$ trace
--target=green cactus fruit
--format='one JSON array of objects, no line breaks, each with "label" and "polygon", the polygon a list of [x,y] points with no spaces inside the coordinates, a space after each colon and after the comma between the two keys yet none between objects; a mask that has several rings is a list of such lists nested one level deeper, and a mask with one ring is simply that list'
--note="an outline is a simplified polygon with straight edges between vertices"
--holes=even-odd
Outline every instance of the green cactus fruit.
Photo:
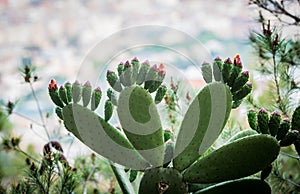
[{"label": "green cactus fruit", "polygon": [[151,93],[155,91],[155,87],[157,89],[161,83],[160,84],[159,77],[159,69],[156,64],[152,66],[149,70],[146,76],[145,81],[144,88],[150,92]]},{"label": "green cactus fruit", "polygon": [[180,130],[178,134],[176,143],[175,148],[175,158],[173,162],[174,167],[178,170],[182,171],[192,164],[196,160],[211,146],[220,134],[223,128],[226,123],[230,113],[231,109],[231,94],[229,88],[224,84],[219,82],[215,82],[206,85],[198,94],[189,107],[185,115],[181,125]]},{"label": "green cactus fruit", "polygon": [[137,77],[136,83],[139,85],[142,85],[140,84],[144,83],[146,76],[150,68],[149,60],[148,62],[146,59],[146,61],[142,63]]},{"label": "green cactus fruit", "polygon": [[125,83],[124,82],[124,72],[125,66],[121,61],[117,68],[118,74],[120,81],[121,84]]},{"label": "green cactus fruit", "polygon": [[68,104],[71,103],[72,103],[72,84],[70,82],[66,82],[64,85],[64,86],[66,90],[66,92]]},{"label": "green cactus fruit", "polygon": [[117,74],[115,72],[108,70],[106,76],[106,78],[111,87],[115,90],[119,92],[123,91],[122,90],[122,87],[119,79],[118,78]]},{"label": "green cactus fruit", "polygon": [[49,95],[54,104],[62,108],[64,107],[64,105],[60,97],[59,98],[58,87],[55,80],[53,78],[50,82],[49,87],[48,85],[48,89]]},{"label": "green cactus fruit", "polygon": [[258,128],[257,119],[257,114],[255,110],[251,109],[250,109],[247,114],[248,122],[250,127],[254,130],[258,132],[260,132]]},{"label": "green cactus fruit", "polygon": [[80,83],[76,80],[73,84],[72,87],[72,95],[73,101],[74,103],[78,103],[81,99],[82,91],[82,87]]},{"label": "green cactus fruit", "polygon": [[242,69],[242,64],[240,59],[240,55],[238,54],[236,55],[235,55],[233,64],[230,75],[228,83],[229,86],[232,87],[239,74],[241,73]]},{"label": "green cactus fruit", "polygon": [[85,107],[89,104],[91,97],[92,89],[91,85],[89,81],[88,81],[83,85],[82,92],[82,96],[83,106],[85,106]]},{"label": "green cactus fruit", "polygon": [[106,100],[104,108],[104,119],[106,122],[112,117],[113,111],[113,105],[111,101],[110,100]]},{"label": "green cactus fruit", "polygon": [[167,142],[169,139],[174,140],[174,132],[171,130],[170,129],[166,129],[165,131],[164,129],[164,142]]},{"label": "green cactus fruit", "polygon": [[184,171],[183,176],[185,181],[198,183],[216,183],[224,181],[236,179],[248,176],[256,173],[265,168],[272,162],[276,159],[279,153],[280,148],[277,141],[274,137],[264,134],[259,135],[249,136],[225,145],[193,164],[188,168]]},{"label": "green cactus fruit", "polygon": [[158,104],[162,101],[167,91],[167,87],[165,85],[161,85],[157,90],[155,97],[155,103]]},{"label": "green cactus fruit", "polygon": [[123,77],[123,81],[122,83],[125,87],[129,87],[129,86],[133,85],[133,81],[132,76],[133,72],[133,68],[129,61],[126,61],[124,67]]},{"label": "green cactus fruit", "polygon": [[95,89],[94,90],[92,94],[91,101],[91,110],[93,111],[97,109],[100,103],[101,98],[102,96],[102,92],[100,87],[98,87]]},{"label": "green cactus fruit", "polygon": [[265,180],[270,174],[272,172],[272,168],[273,168],[271,164],[266,167],[266,168],[261,171],[260,178],[261,180]]},{"label": "green cactus fruit", "polygon": [[155,168],[145,171],[144,175],[141,181],[138,194],[186,194],[187,192],[187,188],[186,184],[182,181],[182,176],[176,169],[170,168]]},{"label": "green cactus fruit", "polygon": [[133,83],[135,83],[137,79],[139,71],[140,65],[139,61],[136,57],[132,59],[131,62],[133,68],[132,77]]},{"label": "green cactus fruit", "polygon": [[107,96],[109,99],[113,104],[113,105],[117,106],[118,104],[118,100],[116,95],[114,91],[110,88],[107,90]]},{"label": "green cactus fruit", "polygon": [[62,120],[63,120],[62,111],[62,110],[60,107],[56,107],[55,110],[56,115]]},{"label": "green cactus fruit", "polygon": [[259,130],[262,134],[270,134],[269,127],[268,122],[269,124],[269,117],[267,111],[264,108],[260,109],[260,110],[257,115],[258,126]]},{"label": "green cactus fruit", "polygon": [[155,92],[162,83],[166,73],[164,69],[164,65],[162,64],[160,64],[158,68],[157,65],[153,65],[149,71],[146,77],[145,84],[145,90],[147,87],[147,89],[150,93]]},{"label": "green cactus fruit", "polygon": [[87,108],[77,104],[71,104],[64,107],[62,111],[63,112],[64,124],[67,130],[74,134],[78,139],[97,153],[110,160],[117,163],[136,170],[143,170],[148,167],[149,167],[149,163],[145,161],[139,153],[134,149],[132,145],[124,135],[117,129],[112,126],[103,119]]},{"label": "green cactus fruit", "polygon": [[228,58],[224,61],[222,71],[222,75],[224,83],[228,83],[230,75],[231,69],[233,65],[232,66],[232,62],[230,58]]},{"label": "green cactus fruit", "polygon": [[194,193],[195,194],[271,194],[271,189],[267,182],[261,180],[256,178],[243,178],[245,179],[234,180],[221,183],[211,186],[199,191]]},{"label": "green cactus fruit", "polygon": [[249,77],[249,73],[248,71],[245,71],[241,72],[235,80],[232,86],[231,91],[231,92],[235,92],[239,90],[248,82]]},{"label": "green cactus fruit", "polygon": [[282,122],[281,122],[279,127],[278,130],[276,138],[277,140],[281,140],[285,137],[288,132],[290,128],[290,119],[288,118],[284,118]]},{"label": "green cactus fruit", "polygon": [[278,129],[280,125],[281,119],[280,113],[278,111],[274,111],[271,115],[268,125],[269,127],[270,134],[275,137],[277,135]]},{"label": "green cactus fruit", "polygon": [[62,100],[64,104],[68,104],[67,95],[67,94],[66,90],[64,86],[60,86],[59,91],[59,96],[61,100]]},{"label": "green cactus fruit", "polygon": [[212,81],[212,69],[210,64],[206,62],[204,62],[201,67],[202,75],[206,83],[211,83]]},{"label": "green cactus fruit", "polygon": [[213,73],[215,81],[221,81],[222,79],[222,68],[223,64],[222,60],[218,57],[214,59],[213,66]]},{"label": "green cactus fruit", "polygon": [[292,131],[288,133],[287,134],[280,142],[280,146],[283,147],[289,146],[293,144],[297,139],[299,135],[298,131],[297,130],[293,130],[295,131]]},{"label": "green cactus fruit", "polygon": [[130,182],[134,182],[136,180],[138,173],[138,171],[136,170],[132,170],[131,168],[130,172],[129,179]]},{"label": "green cactus fruit", "polygon": [[300,131],[300,106],[296,108],[293,114],[292,119],[291,129],[293,130],[297,130]]},{"label": "green cactus fruit", "polygon": [[163,167],[166,168],[171,162],[174,156],[174,143],[170,138],[165,144],[164,158]]},{"label": "green cactus fruit", "polygon": [[120,93],[117,110],[119,119],[123,129],[127,137],[132,144],[141,154],[148,161],[154,166],[162,166],[163,162],[164,143],[163,138],[163,132],[161,124],[160,118],[155,105],[149,92],[139,86],[132,86],[125,89]]},{"label": "green cactus fruit", "polygon": [[228,140],[226,144],[227,144],[240,139],[246,137],[254,135],[255,135],[259,134],[254,130],[250,129],[245,129],[247,130],[243,130],[237,133]]},{"label": "green cactus fruit", "polygon": [[252,84],[251,82],[247,82],[241,89],[234,93],[233,94],[233,100],[236,101],[240,100],[247,96],[251,91],[252,89]]}]

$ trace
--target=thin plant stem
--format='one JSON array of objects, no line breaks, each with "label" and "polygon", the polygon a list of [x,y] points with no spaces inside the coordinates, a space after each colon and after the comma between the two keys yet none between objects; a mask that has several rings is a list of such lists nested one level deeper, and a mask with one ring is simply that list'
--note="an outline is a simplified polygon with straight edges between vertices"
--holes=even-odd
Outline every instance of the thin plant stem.
[{"label": "thin plant stem", "polygon": [[91,171],[90,172],[88,176],[84,182],[83,187],[83,194],[87,194],[87,183],[93,174],[96,168],[96,165],[94,164]]},{"label": "thin plant stem", "polygon": [[43,127],[48,138],[50,141],[50,136],[47,129],[44,117],[43,116],[41,108],[35,92],[35,91],[31,82],[29,82],[29,83],[31,90],[32,93],[36,102],[36,103],[40,117],[41,120],[43,124]]},{"label": "thin plant stem", "polygon": [[29,117],[18,112],[13,111],[15,112],[12,113],[14,114],[31,122],[39,126],[44,127],[44,125],[36,121]]},{"label": "thin plant stem", "polygon": [[299,156],[295,156],[287,153],[281,152],[280,153],[280,154],[291,158],[296,159],[300,162],[300,157]]},{"label": "thin plant stem", "polygon": [[14,147],[14,150],[24,155],[30,159],[38,163],[40,163],[40,161],[30,155],[24,151],[19,147]]}]

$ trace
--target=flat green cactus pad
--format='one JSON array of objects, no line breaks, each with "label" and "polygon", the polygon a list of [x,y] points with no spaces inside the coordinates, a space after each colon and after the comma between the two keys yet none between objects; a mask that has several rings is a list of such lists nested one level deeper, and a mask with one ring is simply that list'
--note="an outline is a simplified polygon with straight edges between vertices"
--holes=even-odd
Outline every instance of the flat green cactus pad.
[{"label": "flat green cactus pad", "polygon": [[207,85],[200,91],[198,95],[193,101],[187,111],[183,120],[176,142],[175,148],[175,152],[174,167],[180,171],[185,169],[198,159],[200,155],[204,153],[214,142],[220,134],[229,116],[231,109],[232,98],[231,97],[231,93],[229,89],[225,84],[219,83],[212,83]]},{"label": "flat green cactus pad", "polygon": [[161,124],[159,115],[156,108],[155,104],[149,92],[139,86],[124,88],[124,90],[120,93],[117,110],[120,122],[125,133],[127,137],[134,147],[140,152],[142,156],[154,166],[162,166],[164,158],[164,149],[163,132]]},{"label": "flat green cactus pad", "polygon": [[155,168],[146,171],[141,181],[139,189],[139,194],[162,194],[160,193],[167,194],[183,194],[187,193],[187,188],[186,184],[182,181],[182,175],[176,170],[172,168]]},{"label": "flat green cactus pad", "polygon": [[65,127],[77,137],[81,141],[97,153],[117,163],[134,169],[143,170],[150,165],[142,158],[142,157],[133,147],[123,134],[117,129],[113,127],[103,119],[87,108],[77,104],[71,104],[66,106],[62,109]]},{"label": "flat green cactus pad", "polygon": [[271,162],[275,160],[279,153],[280,148],[276,139],[269,135],[256,135],[252,136],[249,136],[235,141],[222,147],[200,160],[195,163],[186,170],[183,174],[184,180],[189,182],[204,183],[216,183],[229,180],[236,179],[248,176],[258,172],[262,170],[268,166]]},{"label": "flat green cactus pad", "polygon": [[227,143],[231,143],[232,142],[248,136],[256,135],[258,134],[257,131],[250,129],[245,129],[247,130],[243,130],[237,133],[228,140]]},{"label": "flat green cactus pad", "polygon": [[197,192],[194,194],[271,194],[271,189],[269,185],[266,182],[259,179],[253,178],[246,178],[244,179],[243,179],[231,181],[221,183],[208,187]]}]

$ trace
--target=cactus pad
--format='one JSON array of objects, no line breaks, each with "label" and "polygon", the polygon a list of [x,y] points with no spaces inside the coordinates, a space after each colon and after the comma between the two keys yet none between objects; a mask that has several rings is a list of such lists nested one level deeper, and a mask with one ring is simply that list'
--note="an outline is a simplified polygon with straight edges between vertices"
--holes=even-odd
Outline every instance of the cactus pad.
[{"label": "cactus pad", "polygon": [[183,175],[185,180],[190,182],[205,183],[214,183],[240,178],[251,175],[260,171],[267,167],[278,156],[279,150],[279,146],[277,140],[273,137],[269,135],[255,135],[240,139],[224,146],[213,152],[206,157],[198,161],[186,170]]},{"label": "cactus pad", "polygon": [[221,83],[211,83],[204,87],[197,96],[192,103],[186,113],[179,132],[175,147],[175,152],[174,167],[180,171],[184,170],[194,162],[202,154],[212,145],[217,138],[221,132],[229,116],[231,108],[231,104],[232,100],[230,91],[226,85]]},{"label": "cactus pad", "polygon": [[162,166],[164,157],[163,155],[164,151],[163,131],[161,125],[160,118],[155,105],[149,92],[139,86],[133,86],[124,89],[120,94],[118,104],[117,110],[120,122],[127,137],[134,147],[136,149],[140,152],[142,156],[154,166]]},{"label": "cactus pad", "polygon": [[187,188],[186,184],[182,181],[182,175],[176,170],[172,168],[155,168],[147,171],[145,171],[145,173],[141,181],[139,189],[139,194],[162,194],[160,193],[167,194],[183,194],[187,193]]}]

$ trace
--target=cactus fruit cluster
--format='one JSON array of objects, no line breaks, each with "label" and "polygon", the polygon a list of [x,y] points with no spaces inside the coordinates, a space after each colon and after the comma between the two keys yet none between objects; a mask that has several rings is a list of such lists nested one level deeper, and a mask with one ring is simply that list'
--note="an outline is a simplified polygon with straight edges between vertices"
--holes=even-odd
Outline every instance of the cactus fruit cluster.
[{"label": "cactus fruit cluster", "polygon": [[249,79],[249,72],[243,70],[242,62],[238,53],[234,58],[233,63],[230,57],[223,61],[218,57],[214,59],[214,61],[212,65],[206,62],[202,64],[201,68],[203,77],[206,83],[210,83],[215,80],[215,81],[219,81],[228,85],[232,94],[232,108],[237,108],[241,103],[243,98],[247,96],[251,92],[252,88],[252,83],[248,81]]},{"label": "cactus fruit cluster", "polygon": [[[267,134],[273,136],[279,143],[280,147],[286,147],[292,145],[294,145],[296,151],[300,156],[300,132],[299,134],[300,124],[299,122],[300,118],[300,105],[294,112],[292,118],[292,123],[288,117],[283,118],[278,111],[274,111],[270,114],[262,107],[258,112],[252,109],[249,110],[247,114],[249,126],[253,129],[252,130],[259,134]],[[261,179],[264,179],[268,177],[272,170],[272,166],[271,163],[268,167],[261,172]]]},{"label": "cactus fruit cluster", "polygon": [[[201,157],[211,146],[221,133],[233,107],[240,103],[243,98],[252,90],[247,82],[249,77],[247,72],[243,72],[240,57],[236,56],[233,63],[229,59],[222,62],[218,57],[213,64],[213,69],[203,66],[204,78],[208,83],[197,95],[188,108],[181,124],[179,132],[174,135],[172,131],[163,128],[157,106],[164,98],[167,88],[163,83],[166,73],[163,64],[150,66],[148,61],[141,63],[137,58],[118,65],[117,71],[107,71],[107,80],[111,88],[106,91],[105,107],[101,108],[104,116],[100,116],[95,111],[104,97],[100,88],[93,89],[89,81],[82,85],[77,81],[72,84],[68,82],[59,88],[53,79],[49,85],[49,95],[56,106],[56,112],[59,118],[63,120],[66,129],[72,133],[81,141],[97,153],[116,163],[123,165],[130,173],[130,181],[134,181],[138,173],[144,173],[139,186],[139,194],[152,194],[219,193],[224,190],[228,193],[271,193],[270,188],[265,181],[253,178],[245,178],[267,168],[277,157],[280,147],[276,137],[269,135],[269,130],[265,130],[268,134],[261,134],[260,126],[271,126],[268,122],[260,122],[264,117],[255,117],[256,121],[252,124],[259,133],[248,132],[232,139],[223,146],[204,157]],[[115,109],[121,126],[117,128],[109,123]],[[205,184],[211,185],[206,188],[195,189],[195,186]]]}]

